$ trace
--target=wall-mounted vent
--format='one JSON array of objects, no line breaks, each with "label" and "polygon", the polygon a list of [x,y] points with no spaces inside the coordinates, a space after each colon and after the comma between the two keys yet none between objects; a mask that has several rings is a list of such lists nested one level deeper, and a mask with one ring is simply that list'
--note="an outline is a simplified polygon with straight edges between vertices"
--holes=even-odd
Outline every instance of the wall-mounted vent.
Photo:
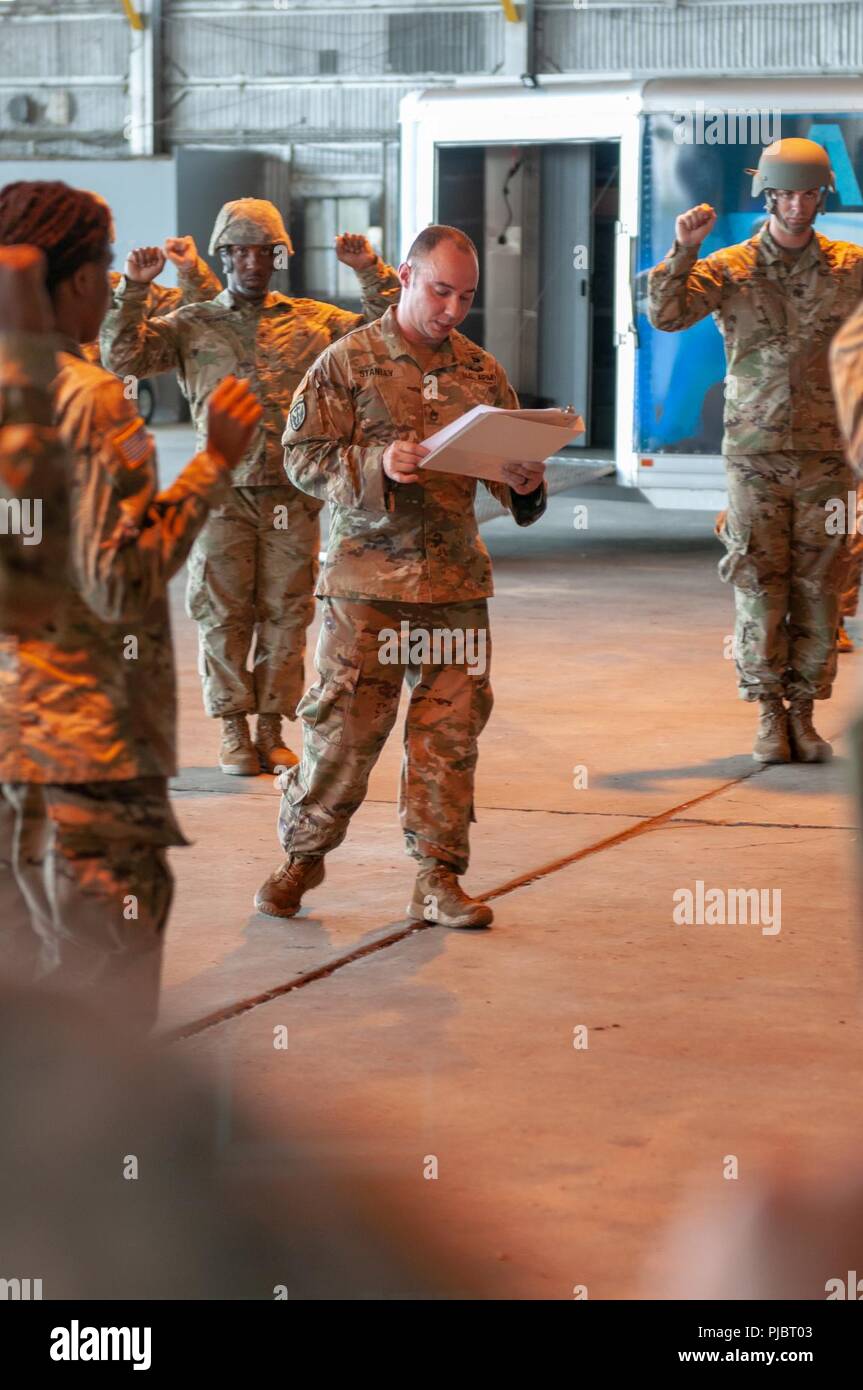
[{"label": "wall-mounted vent", "polygon": [[388,66],[393,73],[479,73],[488,71],[489,29],[486,16],[481,13],[455,14],[450,12],[443,14],[396,14],[388,16]]}]

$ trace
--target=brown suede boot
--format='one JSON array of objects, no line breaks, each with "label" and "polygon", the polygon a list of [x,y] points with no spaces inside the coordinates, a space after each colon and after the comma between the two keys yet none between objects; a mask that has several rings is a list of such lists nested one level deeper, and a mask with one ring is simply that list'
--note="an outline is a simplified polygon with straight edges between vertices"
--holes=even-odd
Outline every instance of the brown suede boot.
[{"label": "brown suede boot", "polygon": [[469,897],[461,890],[456,872],[450,865],[434,859],[423,859],[417,876],[412,899],[407,908],[408,919],[456,928],[477,928],[489,926],[493,919],[493,912],[487,905]]},{"label": "brown suede boot", "polygon": [[219,765],[222,772],[231,775],[258,775],[261,769],[259,757],[252,744],[245,713],[223,716],[222,723],[223,727],[219,758]]},{"label": "brown suede boot", "polygon": [[325,877],[324,856],[305,859],[288,856],[280,867],[270,875],[255,895],[254,906],[260,913],[281,918],[295,916],[299,908],[304,894],[322,883]]},{"label": "brown suede boot", "polygon": [[763,763],[786,763],[791,761],[791,753],[788,731],[788,716],[782,699],[778,697],[769,697],[759,700],[760,709],[759,724],[752,756],[754,760]]},{"label": "brown suede boot", "polygon": [[789,702],[789,711],[788,720],[794,755],[798,761],[806,763],[822,763],[832,760],[833,752],[831,744],[820,737],[814,728],[812,720],[813,710],[813,700],[796,699]]},{"label": "brown suede boot", "polygon": [[288,768],[296,765],[299,760],[296,754],[282,742],[282,716],[278,714],[258,714],[254,745],[259,755],[262,768],[266,771],[275,771],[278,766]]}]

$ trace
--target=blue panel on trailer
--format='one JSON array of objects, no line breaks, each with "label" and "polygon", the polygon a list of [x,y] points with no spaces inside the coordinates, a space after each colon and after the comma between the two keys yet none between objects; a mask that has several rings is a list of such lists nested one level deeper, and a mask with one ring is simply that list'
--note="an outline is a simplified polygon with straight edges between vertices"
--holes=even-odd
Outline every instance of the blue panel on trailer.
[{"label": "blue panel on trailer", "polygon": [[[658,332],[649,325],[645,310],[647,272],[672,246],[676,216],[703,201],[711,204],[718,213],[716,225],[702,247],[704,255],[757,234],[766,215],[751,194],[751,177],[743,171],[756,166],[763,144],[705,142],[711,131],[709,118],[700,131],[691,124],[685,129],[672,112],[646,116],[642,152],[641,210],[636,287],[638,349],[635,436],[637,452],[715,456],[721,453],[724,365],[723,341],[711,317],[679,333]],[[863,115],[783,114],[778,133],[772,120],[765,122],[765,143],[778,136],[815,138],[830,154],[837,176],[837,194],[828,198],[828,211],[817,219],[816,228],[822,235],[863,245]],[[682,134],[704,134],[705,143],[683,142]]]}]

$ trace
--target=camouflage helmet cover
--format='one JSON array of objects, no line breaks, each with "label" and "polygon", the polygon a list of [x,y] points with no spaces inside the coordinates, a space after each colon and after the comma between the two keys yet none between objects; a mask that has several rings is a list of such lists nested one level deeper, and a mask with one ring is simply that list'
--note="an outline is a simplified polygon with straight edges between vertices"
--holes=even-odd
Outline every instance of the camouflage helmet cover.
[{"label": "camouflage helmet cover", "polygon": [[217,215],[208,249],[211,255],[222,246],[237,245],[285,244],[289,255],[293,255],[293,246],[279,211],[270,201],[253,198],[242,198],[225,204]]},{"label": "camouflage helmet cover", "polygon": [[752,196],[756,197],[769,190],[803,191],[816,188],[835,191],[835,178],[828,155],[822,146],[811,140],[800,138],[787,138],[775,142],[764,149],[760,157],[757,169],[747,169],[747,173],[753,173]]}]

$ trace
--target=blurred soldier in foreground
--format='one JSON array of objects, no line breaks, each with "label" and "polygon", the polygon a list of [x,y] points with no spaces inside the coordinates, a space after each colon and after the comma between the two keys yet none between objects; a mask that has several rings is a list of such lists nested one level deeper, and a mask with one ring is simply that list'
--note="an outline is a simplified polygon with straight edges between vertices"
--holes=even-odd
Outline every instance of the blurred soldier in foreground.
[{"label": "blurred soldier in foreground", "polygon": [[81,344],[93,340],[107,306],[113,225],[106,205],[92,196],[57,182],[12,183],[0,191],[0,244],[28,243],[42,250],[58,336],[58,373],[53,388],[55,421],[70,456],[70,563],[63,600],[54,613],[22,636],[11,630],[0,636],[0,790],[5,899],[16,899],[3,928],[25,975],[86,996],[134,1027],[148,1028],[157,1010],[162,935],[173,891],[166,847],[185,843],[168,802],[167,777],[175,772],[175,686],[166,583],[182,564],[210,508],[230,488],[230,470],[242,456],[261,414],[246,386],[232,379],[213,397],[206,445],[168,490],[158,494],[154,444],[116,377],[83,359]]},{"label": "blurred soldier in foreground", "polygon": [[786,138],[764,149],[753,183],[753,196],[764,193],[770,222],[753,238],[698,260],[698,249],[717,219],[706,204],[678,216],[672,251],[649,275],[649,315],[655,328],[680,331],[712,313],[725,340],[727,367],[723,447],[730,503],[721,537],[728,554],[720,561],[720,576],[735,586],[736,615],[735,654],[741,699],[760,702],[760,720],[753,756],[759,762],[826,761],[833,751],[812,724],[813,700],[829,698],[835,674],[840,590],[846,567],[847,536],[829,531],[827,504],[853,487],[830,387],[827,351],[833,335],[863,294],[863,248],[815,234],[813,223],[835,181],[826,152],[812,141]]},{"label": "blurred soldier in foreground", "polygon": [[[26,246],[0,247],[0,514],[4,520],[0,536],[0,630],[26,632],[28,626],[48,620],[63,600],[68,555],[69,491],[67,455],[54,426],[50,386],[57,371],[51,306],[45,287],[45,261],[39,250]],[[0,933],[5,915],[0,900]]]},{"label": "blurred soldier in foreground", "polygon": [[[474,509],[476,478],[417,470],[427,451],[420,442],[479,403],[515,409],[518,401],[499,362],[455,331],[470,309],[477,288],[478,262],[472,241],[453,227],[429,227],[418,236],[399,272],[403,292],[399,306],[322,354],[298,388],[284,436],[286,469],[296,486],[331,505],[332,516],[327,561],[317,592],[323,600],[323,619],[316,657],[319,680],[302,699],[303,751],[301,765],[285,775],[279,829],[287,859],[257,892],[257,909],[280,918],[295,915],[304,892],[324,881],[324,854],[338,846],[366,792],[368,778],[395,720],[404,679],[411,691],[399,805],[407,851],[420,865],[409,916],[455,927],[481,927],[493,920],[490,907],[466,896],[457,880],[468,864],[478,738],[492,707],[488,665],[488,598],[493,592],[490,558],[479,534]],[[545,510],[544,464],[508,464],[507,483],[484,484],[522,526],[533,523]],[[403,648],[436,632],[449,638],[448,654],[412,655]],[[398,651],[384,655],[384,635],[398,634]],[[471,670],[465,655],[482,651],[483,667]]]},{"label": "blurred soldier in foreground", "polygon": [[724,1181],[718,1193],[714,1184],[691,1190],[667,1228],[660,1233],[643,1274],[640,1298],[707,1301],[858,1300],[863,1292],[863,1277],[857,1282],[863,1238],[863,1183],[860,1176],[860,1152],[851,1152],[839,1159],[816,1148],[815,1155],[789,1154],[787,1144],[775,1160],[752,1172],[745,1184]]},{"label": "blurred soldier in foreground", "polygon": [[836,335],[830,347],[830,367],[838,417],[846,444],[848,460],[856,478],[863,479],[863,301]]},{"label": "blurred soldier in foreground", "polygon": [[10,1285],[36,1277],[44,1300],[179,1300],[438,1299],[488,1296],[482,1271],[448,1249],[438,1215],[423,1198],[390,1197],[373,1156],[350,1163],[333,1134],[308,1133],[287,1104],[277,1106],[269,1132],[244,1102],[237,1076],[227,1097],[224,1075],[208,1075],[186,1045],[156,1048],[110,1027],[70,998],[0,988],[0,1173],[0,1239],[3,1277]]},{"label": "blurred soldier in foreground", "polygon": [[[224,773],[247,775],[297,762],[282,741],[282,718],[294,719],[304,680],[305,630],[311,618],[319,546],[318,503],[298,492],[284,477],[281,437],[292,395],[304,372],[327,345],[366,322],[363,315],[267,290],[275,269],[284,267],[293,248],[279,212],[270,202],[248,198],[225,204],[215,223],[209,251],[220,253],[228,288],[210,303],[184,307],[163,317],[147,317],[149,285],[165,263],[159,248],[144,248],[131,254],[101,337],[104,360],[121,376],[131,373],[144,377],[175,369],[201,437],[208,399],[217,384],[231,371],[248,378],[265,409],[261,427],[234,478],[232,491],[212,514],[189,559],[188,613],[198,624],[205,710],[223,723],[219,764]],[[398,295],[396,273],[382,263],[364,237],[337,237],[337,257],[357,271],[366,318],[376,318]],[[246,720],[250,713],[258,713],[254,747]],[[246,665],[254,643],[254,671]]]},{"label": "blurred soldier in foreground", "polygon": [[[854,644],[847,632],[844,623],[845,618],[855,616],[858,610],[861,581],[863,574],[863,535],[860,530],[863,520],[863,483],[858,482],[857,487],[855,522],[853,530],[848,537],[846,574],[843,582],[840,603],[840,623],[838,637],[838,650],[841,654],[854,651]],[[842,417],[840,404],[840,422]]]}]

